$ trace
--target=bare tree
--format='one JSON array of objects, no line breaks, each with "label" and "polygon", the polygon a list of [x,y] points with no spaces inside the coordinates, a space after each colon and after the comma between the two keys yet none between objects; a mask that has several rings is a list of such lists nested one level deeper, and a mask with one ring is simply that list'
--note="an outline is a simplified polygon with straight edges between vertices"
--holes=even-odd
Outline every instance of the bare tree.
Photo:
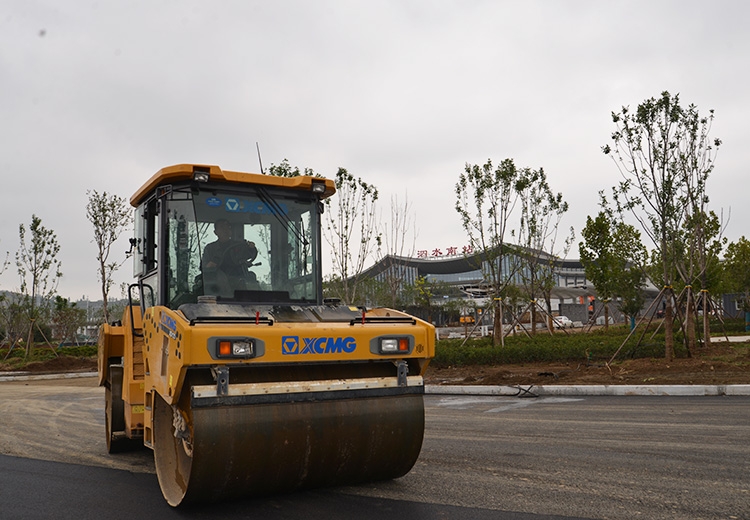
[{"label": "bare tree", "polygon": [[377,188],[352,175],[345,168],[339,168],[335,178],[337,192],[335,196],[326,200],[329,211],[325,215],[324,235],[331,248],[334,275],[339,281],[339,296],[345,303],[355,303],[357,296],[358,287],[362,280],[365,262],[380,240],[377,230],[376,214]]},{"label": "bare tree", "polygon": [[2,275],[5,270],[9,265],[9,253],[7,250],[5,253],[5,257],[0,264],[0,275]]},{"label": "bare tree", "polygon": [[125,199],[115,194],[100,193],[95,190],[87,191],[88,201],[86,208],[86,217],[93,224],[94,240],[97,247],[97,259],[99,266],[97,272],[102,293],[103,305],[103,315],[106,323],[110,322],[110,317],[108,305],[108,296],[114,282],[113,276],[126,259],[119,261],[110,261],[111,249],[122,233],[132,222],[132,212],[128,203]]},{"label": "bare tree", "polygon": [[[380,242],[376,214],[377,188],[352,175],[344,168],[339,168],[334,178],[337,193],[332,197],[325,200],[326,210],[324,218],[323,234],[331,249],[331,258],[333,265],[333,274],[325,284],[325,291],[334,294],[346,303],[355,303],[361,285],[365,262]],[[271,165],[268,173],[275,176],[290,177],[301,175],[320,176],[309,168],[292,167],[285,158],[280,165]]]},{"label": "bare tree", "polygon": [[403,203],[399,202],[398,196],[393,195],[390,202],[390,219],[380,219],[381,224],[378,235],[381,239],[377,243],[376,256],[377,262],[384,266],[384,271],[378,276],[384,289],[385,304],[391,307],[398,306],[406,284],[409,284],[408,270],[407,266],[409,257],[414,257],[416,238],[416,229],[410,204],[407,195],[404,199]]}]

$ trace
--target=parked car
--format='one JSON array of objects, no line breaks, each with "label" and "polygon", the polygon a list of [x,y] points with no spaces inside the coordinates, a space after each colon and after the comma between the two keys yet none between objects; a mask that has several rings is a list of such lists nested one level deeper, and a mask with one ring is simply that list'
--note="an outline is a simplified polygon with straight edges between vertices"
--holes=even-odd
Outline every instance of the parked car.
[{"label": "parked car", "polygon": [[573,321],[568,318],[567,316],[556,316],[558,317],[554,317],[554,320],[556,328],[562,329],[567,328],[572,328],[573,326]]}]

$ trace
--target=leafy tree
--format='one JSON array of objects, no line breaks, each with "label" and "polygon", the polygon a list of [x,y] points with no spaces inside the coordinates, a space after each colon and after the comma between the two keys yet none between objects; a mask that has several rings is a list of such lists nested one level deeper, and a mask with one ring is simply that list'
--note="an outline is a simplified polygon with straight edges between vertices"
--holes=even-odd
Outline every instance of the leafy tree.
[{"label": "leafy tree", "polygon": [[13,346],[21,340],[28,331],[28,320],[26,310],[21,299],[13,293],[0,295],[0,328],[3,332],[3,338],[0,343],[8,345],[9,347]]},{"label": "leafy tree", "polygon": [[271,164],[268,170],[269,175],[280,177],[293,177],[305,175],[309,176],[322,177],[309,168],[305,168],[301,170],[297,167],[292,167],[286,158],[278,165]]},{"label": "leafy tree", "polygon": [[460,318],[466,311],[467,305],[465,301],[461,299],[450,299],[442,305],[442,310],[445,316],[447,325],[454,324],[460,322]]},{"label": "leafy tree", "polygon": [[605,145],[602,149],[605,154],[611,155],[624,180],[613,190],[618,211],[630,213],[638,222],[644,232],[654,244],[656,256],[660,263],[660,271],[653,281],[664,288],[666,295],[665,320],[665,357],[670,361],[674,355],[673,316],[673,287],[677,274],[677,259],[683,253],[679,250],[684,245],[682,232],[686,217],[691,213],[691,194],[698,196],[700,189],[688,181],[688,170],[697,183],[705,183],[705,179],[713,167],[713,150],[721,144],[718,139],[713,141],[707,138],[710,120],[701,118],[692,104],[686,110],[680,105],[678,96],[665,91],[660,97],[644,100],[633,113],[627,106],[611,115],[616,128],[612,135],[613,146]]},{"label": "leafy tree", "polygon": [[520,267],[518,271],[522,280],[522,289],[532,303],[531,312],[532,334],[536,331],[536,300],[540,297],[544,297],[548,316],[551,321],[551,292],[556,283],[554,272],[555,264],[560,256],[565,257],[574,237],[572,227],[569,235],[565,240],[563,250],[555,251],[560,221],[568,208],[560,193],[553,193],[547,181],[545,172],[541,168],[537,170],[525,169],[522,179],[517,188],[521,205],[521,215],[518,233],[518,238]]},{"label": "leafy tree", "polygon": [[87,191],[88,201],[86,208],[86,216],[93,226],[94,240],[97,247],[98,275],[102,294],[104,319],[106,323],[110,323],[110,315],[108,305],[108,296],[114,282],[113,275],[125,261],[110,261],[111,248],[126,228],[132,224],[133,219],[131,210],[127,200],[115,194],[100,193],[95,190]]},{"label": "leafy tree", "polygon": [[325,299],[336,299],[340,300],[340,294],[342,294],[342,290],[343,284],[340,278],[336,274],[332,274],[323,278],[323,295]]},{"label": "leafy tree", "polygon": [[728,244],[725,251],[723,267],[724,275],[724,286],[726,291],[734,293],[739,293],[743,295],[741,301],[742,309],[745,313],[746,330],[750,330],[750,242],[743,235],[737,242],[733,242]]},{"label": "leafy tree", "polygon": [[[526,308],[524,302],[525,298],[520,287],[515,284],[506,284],[500,294],[500,297],[503,304],[504,308],[509,309],[512,317],[519,318]],[[513,326],[512,329],[514,336],[517,328]],[[513,323],[513,320],[506,320]],[[506,321],[504,318],[504,324]]]},{"label": "leafy tree", "polygon": [[640,240],[640,235],[634,227],[617,220],[606,206],[606,201],[602,199],[603,210],[593,219],[589,216],[582,232],[583,241],[579,243],[579,251],[581,262],[584,267],[587,279],[591,281],[596,288],[599,298],[605,302],[605,329],[609,322],[608,302],[617,297],[621,299],[620,310],[632,318],[639,312],[643,304],[642,290],[645,282],[643,268],[646,258],[646,251]]},{"label": "leafy tree", "polygon": [[518,200],[519,192],[525,181],[524,171],[517,169],[512,159],[508,158],[502,161],[499,166],[494,167],[490,159],[483,165],[466,164],[464,171],[460,176],[455,188],[457,198],[455,208],[461,219],[471,250],[478,252],[482,269],[489,285],[490,296],[493,300],[494,312],[493,343],[498,346],[504,342],[501,293],[504,287],[509,281],[511,273],[503,273],[503,260],[505,253],[505,236],[510,233],[509,220]]},{"label": "leafy tree", "polygon": [[[712,211],[698,210],[693,204],[686,217],[683,232],[683,246],[680,250],[682,254],[677,256],[677,270],[684,285],[683,293],[685,297],[686,317],[686,340],[690,350],[696,345],[696,323],[698,319],[698,307],[701,303],[704,310],[703,317],[703,324],[704,340],[707,346],[710,342],[709,313],[709,293],[715,289],[718,282],[718,274],[720,270],[719,257],[726,241],[722,234],[722,225],[718,216]],[[700,287],[699,297],[695,296],[694,287]]]},{"label": "leafy tree", "polygon": [[397,308],[402,306],[400,296],[394,303],[391,297],[390,292],[387,288],[385,283],[374,277],[367,276],[361,283],[358,290],[358,303],[361,303],[368,307],[387,306],[393,308]]},{"label": "leafy tree", "polygon": [[[60,249],[55,232],[43,226],[40,217],[32,214],[32,220],[28,230],[31,235],[27,244],[27,230],[22,223],[19,227],[20,246],[15,255],[17,270],[21,280],[21,292],[23,296],[23,302],[29,322],[29,331],[31,332],[38,319],[45,317],[49,310],[51,300],[55,293],[62,274],[60,270],[61,264],[57,257]],[[33,347],[30,340],[27,345],[27,356]]]},{"label": "leafy tree", "polygon": [[444,286],[441,282],[429,281],[425,276],[420,276],[415,281],[408,291],[411,295],[415,304],[421,308],[427,310],[427,321],[433,322],[433,316],[434,306],[432,302],[433,298],[442,290],[444,290]]},{"label": "leafy tree", "polygon": [[645,278],[644,271],[639,268],[630,268],[621,273],[621,283],[618,289],[617,293],[619,297],[619,308],[622,313],[630,317],[631,329],[636,327],[635,318],[642,311],[645,301],[644,292]]},{"label": "leafy tree", "polygon": [[76,307],[76,303],[70,303],[67,299],[60,296],[56,296],[52,316],[52,322],[54,329],[54,337],[61,342],[70,341],[77,342],[77,330],[86,325],[86,310]]},{"label": "leafy tree", "polygon": [[[722,225],[715,213],[708,211],[707,181],[714,168],[714,162],[721,140],[709,138],[715,111],[709,110],[709,117],[702,117],[693,104],[682,110],[681,119],[684,130],[678,136],[679,153],[675,156],[674,166],[682,181],[681,196],[684,200],[685,218],[683,230],[682,250],[677,253],[677,269],[681,279],[685,285],[683,292],[686,298],[686,339],[690,350],[696,345],[696,333],[697,307],[694,295],[693,287],[700,284],[701,294],[707,295],[709,270],[716,264],[724,242],[721,237]],[[710,342],[710,333],[708,325],[708,314],[704,313],[704,330],[706,342]]]}]

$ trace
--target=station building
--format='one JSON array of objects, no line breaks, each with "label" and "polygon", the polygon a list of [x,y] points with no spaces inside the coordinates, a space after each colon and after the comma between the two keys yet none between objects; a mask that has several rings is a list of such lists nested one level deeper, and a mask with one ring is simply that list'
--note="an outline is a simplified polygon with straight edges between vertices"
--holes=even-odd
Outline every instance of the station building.
[{"label": "station building", "polygon": [[[436,292],[432,302],[435,308],[439,308],[452,301],[464,304],[464,309],[480,309],[489,307],[489,292],[488,267],[481,254],[464,251],[464,254],[440,255],[422,255],[418,257],[386,256],[365,271],[362,277],[384,282],[390,279],[401,279],[404,286],[411,286],[421,277],[441,290]],[[544,252],[532,252],[531,256],[551,270],[555,284],[550,296],[552,315],[565,315],[573,321],[588,322],[591,315],[599,315],[602,303],[598,301],[596,290],[586,278],[585,271],[579,259],[555,259]],[[523,285],[524,276],[516,266],[521,265],[517,246],[507,246],[508,250],[502,257],[500,276],[516,285]],[[610,317],[615,322],[621,322],[625,319],[614,305],[610,305]],[[658,290],[647,286],[647,307],[658,294]],[[438,312],[432,319],[438,326],[446,325]],[[541,307],[546,307],[546,303],[540,302]]]}]

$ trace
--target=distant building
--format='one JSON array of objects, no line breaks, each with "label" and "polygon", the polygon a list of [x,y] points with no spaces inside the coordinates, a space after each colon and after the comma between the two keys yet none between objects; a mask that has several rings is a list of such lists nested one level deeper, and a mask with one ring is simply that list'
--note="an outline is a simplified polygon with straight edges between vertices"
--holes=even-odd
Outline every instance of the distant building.
[{"label": "distant building", "polygon": [[[423,277],[429,283],[439,284],[445,289],[432,300],[435,306],[440,307],[453,300],[462,300],[474,307],[488,307],[489,281],[485,273],[489,271],[482,255],[477,253],[463,256],[439,257],[424,256],[417,258],[388,255],[363,273],[363,277],[386,283],[390,279],[401,279],[406,287],[413,285],[418,278]],[[551,307],[553,314],[562,315],[561,308],[574,321],[588,321],[588,316],[594,313],[599,307],[596,290],[586,278],[584,268],[578,259],[556,259],[543,252],[532,252],[533,256],[552,269],[556,286],[551,291]],[[524,278],[516,266],[520,265],[517,246],[508,246],[508,251],[502,256],[501,277],[521,286]],[[646,291],[650,302],[659,292],[650,286]],[[612,317],[619,322],[624,318],[610,305]]]}]

